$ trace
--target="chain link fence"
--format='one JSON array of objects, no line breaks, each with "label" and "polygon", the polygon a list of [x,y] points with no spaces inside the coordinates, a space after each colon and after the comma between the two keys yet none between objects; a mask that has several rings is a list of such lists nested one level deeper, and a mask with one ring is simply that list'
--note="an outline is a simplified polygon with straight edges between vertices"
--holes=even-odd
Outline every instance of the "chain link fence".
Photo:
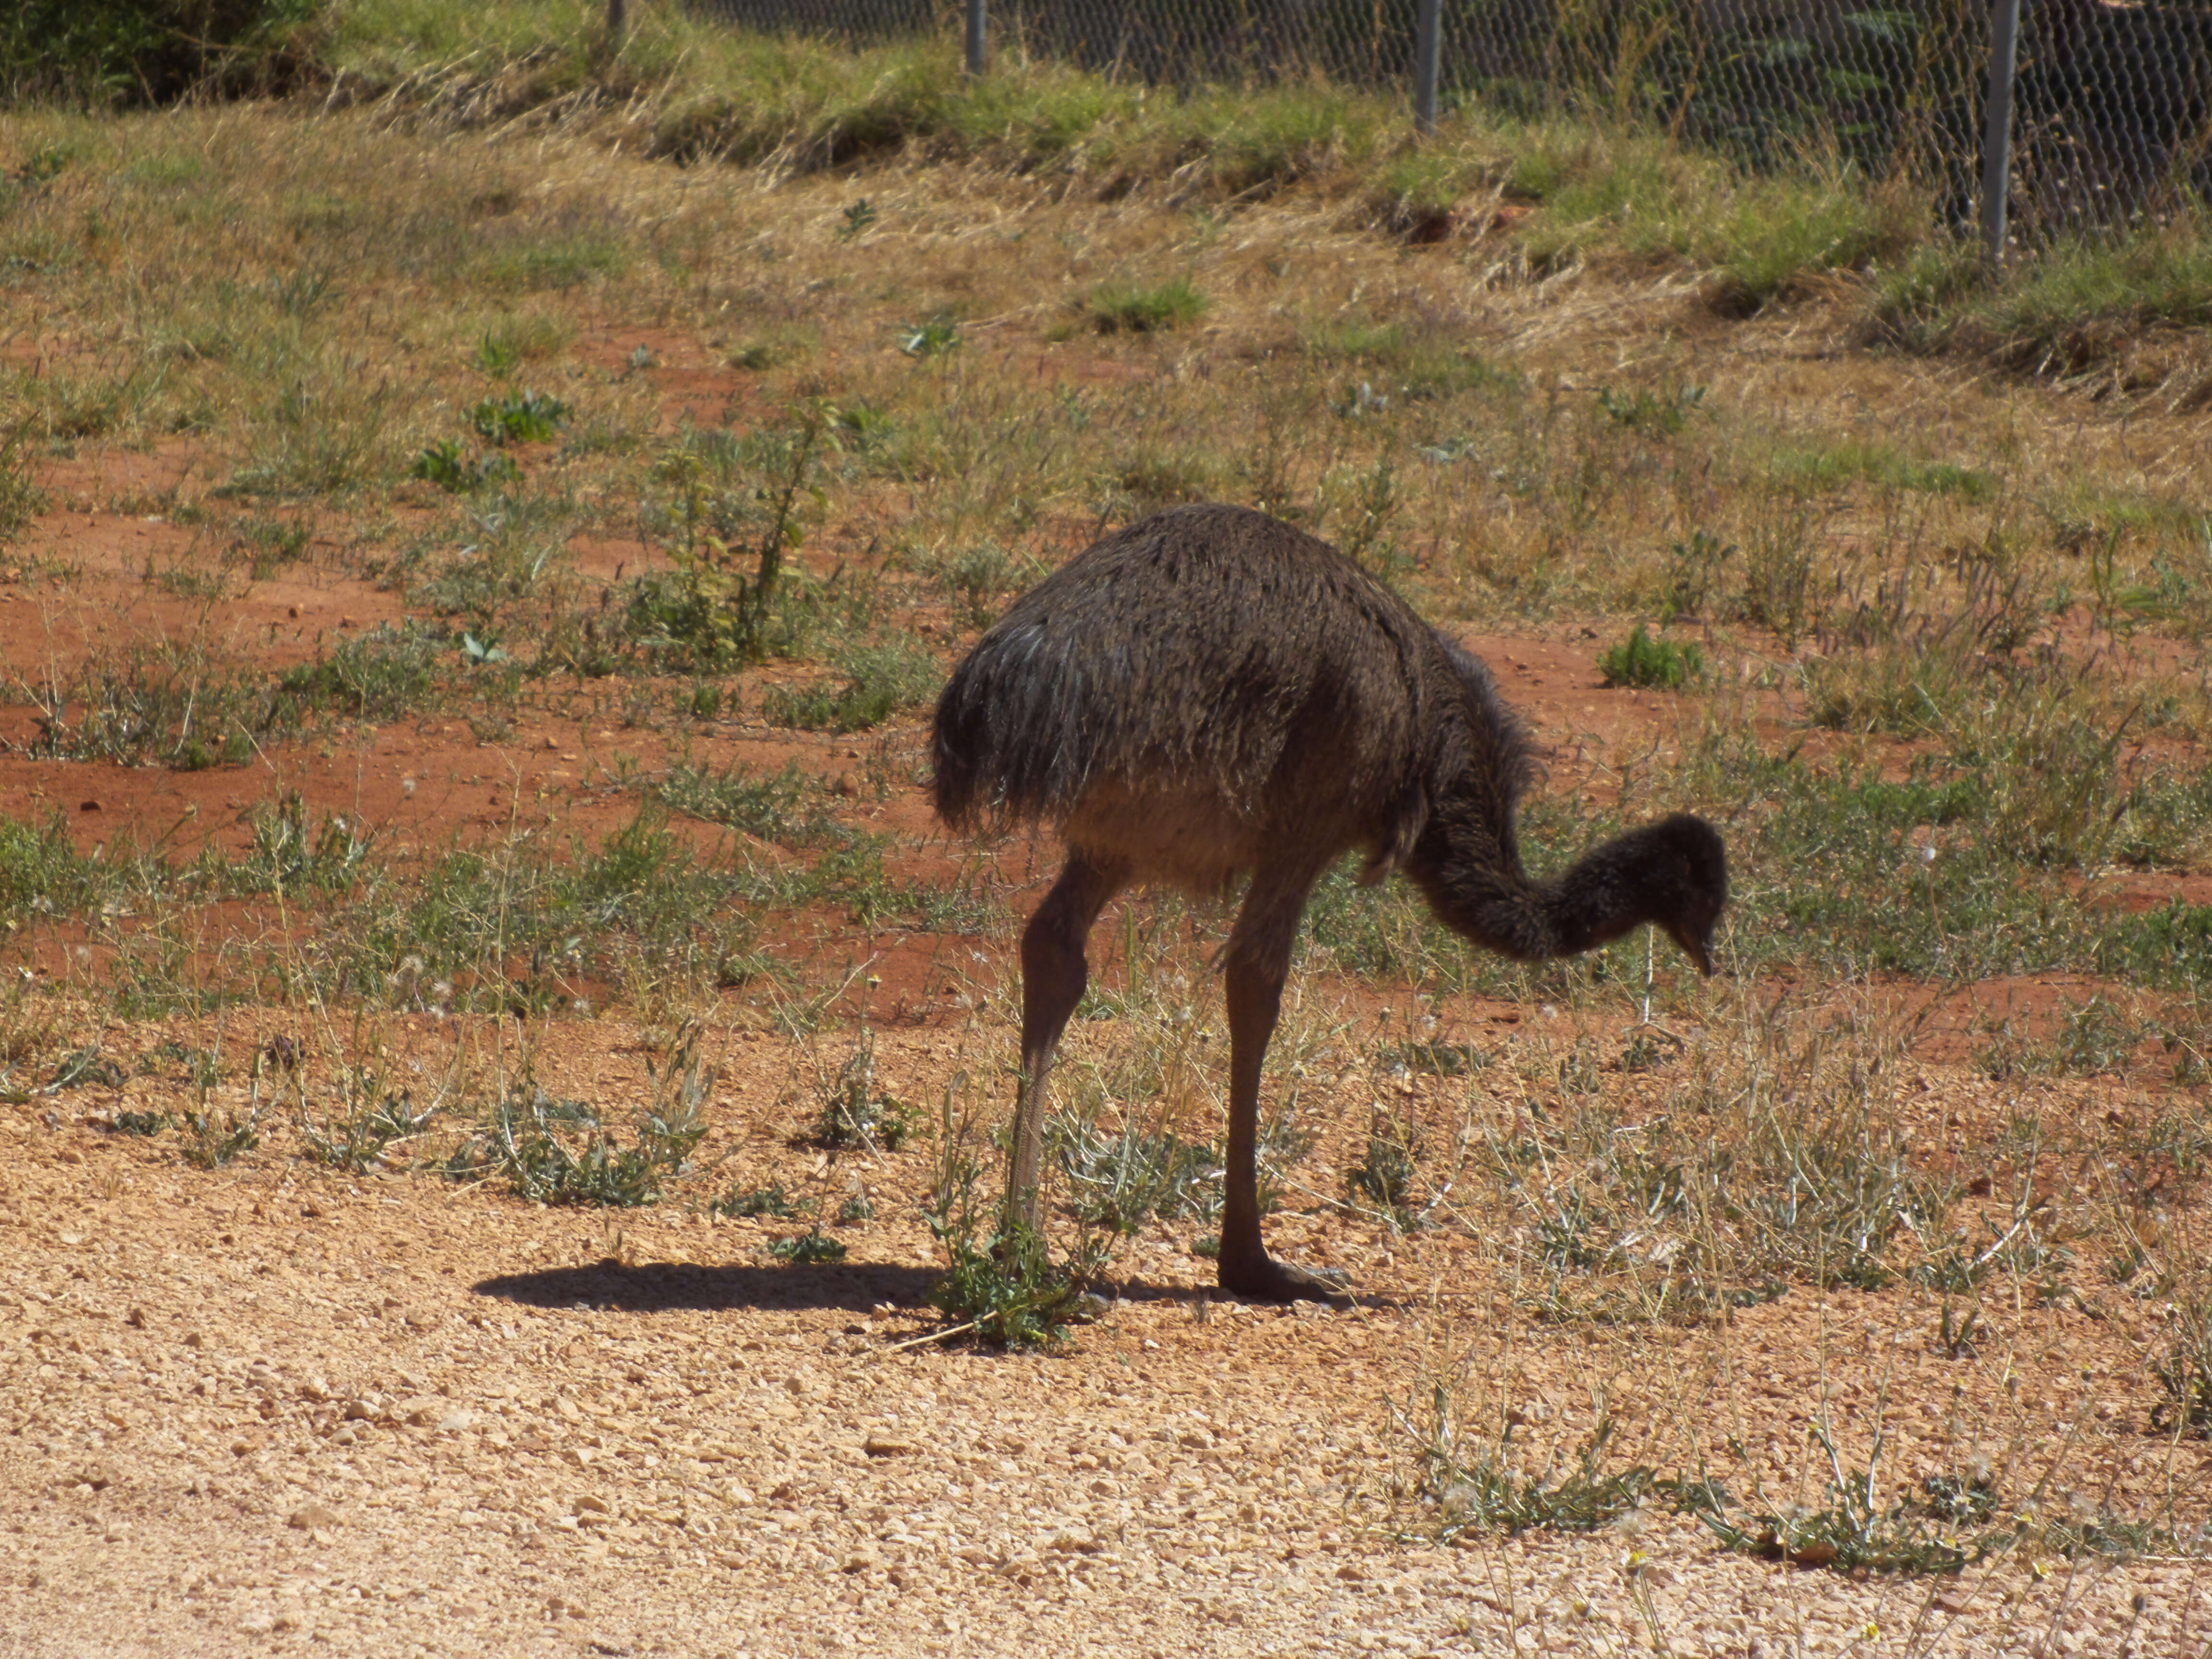
[{"label": "chain link fence", "polygon": [[[1413,93],[1420,25],[1434,11],[1442,104],[1474,103],[1517,116],[1594,112],[1648,122],[1759,168],[1806,155],[1846,160],[1876,178],[1902,172],[1931,187],[1954,222],[1972,219],[1983,179],[1993,15],[1977,0],[988,0],[990,49],[1160,83],[1309,76]],[[2020,16],[2005,200],[2014,240],[2026,243],[2139,222],[2212,190],[2212,6],[2144,0],[2027,0]],[[973,8],[963,0],[701,0],[714,13],[747,27],[797,31],[857,43],[935,33],[959,38]]]}]

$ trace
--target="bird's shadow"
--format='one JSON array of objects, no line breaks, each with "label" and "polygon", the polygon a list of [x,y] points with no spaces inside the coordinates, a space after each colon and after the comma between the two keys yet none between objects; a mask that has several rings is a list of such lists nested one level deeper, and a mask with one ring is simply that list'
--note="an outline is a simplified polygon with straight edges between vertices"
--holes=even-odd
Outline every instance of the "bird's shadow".
[{"label": "bird's shadow", "polygon": [[[921,1307],[943,1275],[937,1268],[890,1264],[848,1263],[801,1265],[661,1263],[625,1264],[610,1258],[591,1264],[497,1275],[477,1281],[471,1288],[477,1295],[539,1309],[589,1309],[649,1314],[681,1310],[828,1310],[866,1312],[881,1304],[903,1309]],[[1194,1304],[1222,1301],[1222,1293],[1211,1288],[1154,1285],[1136,1279],[1102,1283],[1097,1289],[1106,1299]]]},{"label": "bird's shadow", "polygon": [[863,1263],[775,1266],[742,1264],[649,1263],[629,1265],[610,1259],[595,1263],[492,1276],[471,1285],[474,1293],[538,1309],[584,1308],[642,1313],[753,1310],[837,1310],[865,1313],[881,1303],[904,1308],[921,1304],[941,1274],[933,1268]]}]

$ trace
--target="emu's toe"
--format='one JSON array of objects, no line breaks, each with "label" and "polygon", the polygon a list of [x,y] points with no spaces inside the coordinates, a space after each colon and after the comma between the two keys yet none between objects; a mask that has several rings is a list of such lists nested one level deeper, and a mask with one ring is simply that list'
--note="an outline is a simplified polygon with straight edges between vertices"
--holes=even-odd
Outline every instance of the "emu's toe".
[{"label": "emu's toe", "polygon": [[1224,1253],[1220,1262],[1218,1282],[1222,1290],[1248,1301],[1341,1301],[1350,1294],[1350,1277],[1342,1272],[1309,1269],[1260,1255],[1255,1261],[1236,1261]]}]

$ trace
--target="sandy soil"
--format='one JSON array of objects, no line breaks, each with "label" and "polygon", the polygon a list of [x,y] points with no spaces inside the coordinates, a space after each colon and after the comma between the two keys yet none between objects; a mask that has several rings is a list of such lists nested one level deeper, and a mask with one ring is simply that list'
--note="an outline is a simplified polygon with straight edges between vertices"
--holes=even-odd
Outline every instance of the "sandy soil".
[{"label": "sandy soil", "polygon": [[[1322,1207],[1297,1206],[1270,1224],[1279,1249],[1354,1272],[1362,1293],[1352,1308],[1244,1308],[1208,1300],[1212,1264],[1189,1254],[1188,1231],[1152,1230],[1121,1258],[1109,1311],[1059,1355],[998,1355],[916,1340],[938,1256],[916,1214],[927,1149],[831,1162],[800,1144],[807,1052],[759,1033],[731,1044],[704,1151],[724,1179],[826,1192],[864,1187],[882,1219],[848,1230],[848,1263],[781,1266],[763,1245],[798,1224],[717,1219],[691,1203],[617,1214],[538,1208],[428,1174],[335,1176],[270,1146],[214,1173],[100,1127],[122,1105],[148,1109],[182,1092],[159,1075],[0,1110],[0,1653],[235,1653],[322,1644],[343,1653],[1595,1653],[2194,1654],[2212,1638],[2212,1571],[2195,1562],[2001,1561],[1954,1577],[1858,1580],[1725,1554],[1680,1520],[1438,1548],[1431,1515],[1388,1500],[1407,1450],[1393,1424],[1457,1342],[1501,1352],[1521,1411],[1570,1444],[1601,1377],[1657,1456],[1747,1438],[1791,1469],[1816,1409],[1863,1434],[1875,1396],[1893,1402],[1894,1451],[1911,1462],[1965,1432],[1996,1444],[2101,1446],[2118,1486],[2199,1486],[2207,1455],[2151,1432],[2141,1358],[2155,1319],[1998,1312],[2000,1335],[1966,1363],[1935,1340],[1936,1297],[1802,1291],[1705,1329],[1531,1325],[1469,1239],[1391,1235]],[[617,1100],[645,1081],[629,1030],[605,1021],[560,1028],[539,1059],[554,1085]],[[881,1037],[881,1074],[919,1095],[967,1055],[959,1031],[911,1028]],[[391,1030],[390,1063],[435,1062],[453,1036],[424,1019]],[[1957,1112],[2000,1099],[1937,1067],[1919,1085]],[[211,1032],[111,1030],[111,1051]],[[1433,1078],[1401,1085],[1441,1109],[1459,1097]],[[1312,1158],[1314,1182],[1350,1148],[1340,1133]]]}]

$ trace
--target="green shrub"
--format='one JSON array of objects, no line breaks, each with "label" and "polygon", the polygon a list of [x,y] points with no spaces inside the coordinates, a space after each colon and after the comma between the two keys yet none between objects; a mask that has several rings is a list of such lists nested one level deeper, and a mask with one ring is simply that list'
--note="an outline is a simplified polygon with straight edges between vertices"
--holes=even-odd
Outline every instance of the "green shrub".
[{"label": "green shrub", "polygon": [[295,77],[302,61],[294,48],[295,39],[321,9],[318,0],[18,0],[0,15],[0,93],[10,104],[36,100],[97,108],[167,104],[201,88],[236,94],[277,89]]},{"label": "green shrub", "polygon": [[1678,690],[1703,673],[1702,653],[1695,644],[1680,644],[1652,638],[1640,623],[1626,642],[1602,653],[1597,664],[1607,686]]}]

